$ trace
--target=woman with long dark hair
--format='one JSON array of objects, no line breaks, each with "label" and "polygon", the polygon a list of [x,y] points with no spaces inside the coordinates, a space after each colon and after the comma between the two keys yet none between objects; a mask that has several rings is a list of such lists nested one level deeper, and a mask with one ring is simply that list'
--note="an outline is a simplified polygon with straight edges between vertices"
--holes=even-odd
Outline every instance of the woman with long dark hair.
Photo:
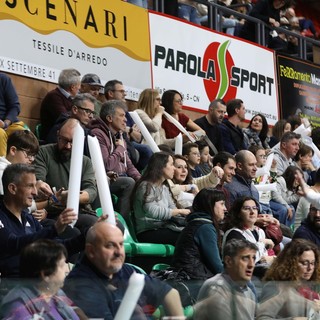
[{"label": "woman with long dark hair", "polygon": [[[200,130],[205,134],[205,132],[192,120],[186,115],[182,112],[183,100],[183,96],[178,91],[174,90],[168,90],[163,93],[162,98],[162,105],[165,109],[165,111],[178,121],[179,121],[181,125],[189,131],[192,132]],[[165,131],[167,139],[174,138],[181,132],[174,124],[172,124],[164,115],[162,121],[162,126]]]},{"label": "woman with long dark hair", "polygon": [[187,225],[181,233],[176,244],[175,252],[172,264],[174,268],[182,269],[188,274],[191,279],[207,279],[218,273],[222,272],[223,268],[221,257],[221,245],[222,241],[219,227],[219,223],[223,220],[226,211],[225,202],[225,197],[223,192],[210,188],[204,188],[195,197],[192,207],[193,211],[187,218]]},{"label": "woman with long dark hair", "polygon": [[140,180],[137,181],[132,193],[132,203],[134,214],[137,237],[139,241],[143,242],[156,243],[175,244],[179,234],[176,230],[171,230],[170,218],[177,216],[184,216],[190,213],[190,209],[181,209],[173,197],[166,179],[173,179],[174,171],[173,157],[169,154],[165,152],[158,152],[153,154]]},{"label": "woman with long dark hair", "polygon": [[249,147],[253,145],[257,145],[261,146],[266,149],[269,149],[270,147],[268,143],[270,139],[268,136],[268,130],[269,130],[267,121],[264,115],[260,114],[255,114],[252,118],[247,128],[244,128],[243,131],[246,144]]},{"label": "woman with long dark hair", "polygon": [[226,242],[232,239],[246,239],[251,242],[257,245],[258,249],[256,257],[256,263],[271,264],[274,258],[274,255],[269,256],[267,249],[271,249],[275,246],[272,240],[266,238],[264,230],[255,225],[257,221],[259,210],[259,203],[253,198],[248,196],[236,199],[233,204],[229,212],[231,219],[231,224],[232,228],[227,231],[224,235],[223,242],[223,247]]},{"label": "woman with long dark hair", "polygon": [[[299,172],[303,177],[303,172],[299,167],[293,166],[289,166],[280,177],[277,178],[277,191],[272,191],[271,194],[270,206],[274,213],[277,219],[283,224],[290,226],[294,224],[295,216],[295,209],[299,201],[300,197],[298,193],[299,181],[298,183],[297,172]],[[285,207],[287,210],[287,212],[281,208]]]}]

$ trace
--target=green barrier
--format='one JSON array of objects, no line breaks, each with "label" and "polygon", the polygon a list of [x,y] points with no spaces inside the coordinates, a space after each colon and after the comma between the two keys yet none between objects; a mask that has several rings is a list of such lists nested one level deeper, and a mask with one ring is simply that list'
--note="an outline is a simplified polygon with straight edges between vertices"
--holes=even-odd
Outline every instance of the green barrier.
[{"label": "green barrier", "polygon": [[[124,227],[124,241],[125,251],[127,255],[132,257],[137,256],[144,256],[165,257],[172,256],[174,252],[174,246],[167,244],[142,243],[135,241],[130,232],[127,224],[124,218],[119,213],[115,212],[119,221]],[[97,216],[101,216],[102,212],[101,208],[96,209]]]}]

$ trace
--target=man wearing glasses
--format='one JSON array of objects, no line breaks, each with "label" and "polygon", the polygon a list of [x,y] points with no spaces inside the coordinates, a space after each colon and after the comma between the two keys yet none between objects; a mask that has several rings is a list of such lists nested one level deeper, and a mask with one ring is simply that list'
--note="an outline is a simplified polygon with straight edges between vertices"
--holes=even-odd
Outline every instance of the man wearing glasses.
[{"label": "man wearing glasses", "polygon": [[93,96],[88,93],[84,93],[80,94],[77,94],[73,100],[73,105],[71,108],[70,112],[64,113],[61,114],[47,136],[47,143],[57,143],[57,133],[61,126],[66,120],[70,118],[77,119],[83,127],[86,137],[84,151],[84,155],[91,157],[90,156],[87,141],[87,135],[90,134],[90,130],[87,127],[96,114],[94,110],[95,108],[95,104],[96,100]]},{"label": "man wearing glasses", "polygon": [[[71,153],[74,130],[79,120],[72,118],[68,118],[61,127],[57,135],[57,143],[53,144],[49,144],[41,146],[35,160],[36,178],[46,182],[53,188],[54,186],[58,190],[55,195],[59,203],[52,203],[53,199],[49,198],[47,208],[48,214],[48,218],[52,219],[56,219],[64,208],[67,200],[71,159]],[[97,191],[95,178],[91,161],[87,156],[83,156],[82,172],[81,177],[79,211],[79,217],[75,226],[82,232],[95,223],[97,219],[95,215],[91,214],[91,205],[97,197]]]}]

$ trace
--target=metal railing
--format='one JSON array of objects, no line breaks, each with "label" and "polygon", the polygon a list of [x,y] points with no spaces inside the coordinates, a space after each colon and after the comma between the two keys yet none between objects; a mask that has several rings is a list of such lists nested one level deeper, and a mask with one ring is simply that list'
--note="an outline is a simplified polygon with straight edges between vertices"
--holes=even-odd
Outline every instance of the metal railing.
[{"label": "metal railing", "polygon": [[[266,32],[270,32],[270,26],[264,22],[258,19],[245,14],[239,12],[228,7],[219,5],[213,1],[199,0],[193,0],[208,7],[208,20],[207,27],[213,30],[221,32],[223,31],[222,24],[222,19],[217,19],[221,14],[221,16],[225,14],[232,15],[240,20],[243,19],[254,23],[256,31],[255,33],[256,37],[255,42],[263,46],[266,46]],[[309,44],[309,47],[314,46],[320,47],[320,41],[310,38],[304,36],[281,27],[273,27],[271,28],[279,33],[283,33],[287,36],[294,37],[298,39],[298,54],[290,54],[291,56],[295,56],[304,60],[306,60],[308,56],[307,47]],[[153,6],[154,10],[160,12],[164,13],[164,2],[169,0],[153,0]]]}]

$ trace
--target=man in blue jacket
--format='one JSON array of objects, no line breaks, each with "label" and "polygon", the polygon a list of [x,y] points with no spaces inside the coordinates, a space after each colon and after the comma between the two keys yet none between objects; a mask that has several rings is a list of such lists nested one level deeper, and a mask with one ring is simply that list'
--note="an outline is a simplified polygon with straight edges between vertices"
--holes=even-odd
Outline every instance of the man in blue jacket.
[{"label": "man in blue jacket", "polygon": [[[66,279],[64,290],[77,306],[81,308],[89,318],[114,319],[128,286],[130,276],[135,272],[139,272],[136,268],[124,263],[125,259],[125,255],[123,243],[123,233],[115,226],[104,222],[95,224],[88,232],[86,238],[85,254],[80,262],[75,266]],[[131,319],[151,319],[154,311],[159,305],[163,305],[168,316],[182,316],[183,314],[179,293],[167,284],[149,276],[145,275],[145,285]]]},{"label": "man in blue jacket", "polygon": [[301,225],[295,232],[293,236],[293,238],[300,238],[308,240],[314,243],[320,247],[320,209],[317,208],[312,205],[311,204],[310,209],[307,218],[303,221],[302,221]]},{"label": "man in blue jacket", "polygon": [[[3,278],[9,277],[10,278],[19,276],[19,259],[21,250],[27,245],[38,239],[54,239],[58,237],[72,221],[76,219],[76,214],[73,209],[68,208],[62,211],[54,225],[46,228],[42,228],[41,224],[29,213],[28,209],[32,204],[33,199],[37,195],[35,171],[33,167],[27,164],[10,164],[4,171],[2,178],[4,193],[3,199],[0,203],[0,241],[1,245],[0,256],[1,287],[3,284]],[[76,253],[82,250],[84,245],[84,236],[80,235],[79,237],[64,241],[70,255]]]}]

